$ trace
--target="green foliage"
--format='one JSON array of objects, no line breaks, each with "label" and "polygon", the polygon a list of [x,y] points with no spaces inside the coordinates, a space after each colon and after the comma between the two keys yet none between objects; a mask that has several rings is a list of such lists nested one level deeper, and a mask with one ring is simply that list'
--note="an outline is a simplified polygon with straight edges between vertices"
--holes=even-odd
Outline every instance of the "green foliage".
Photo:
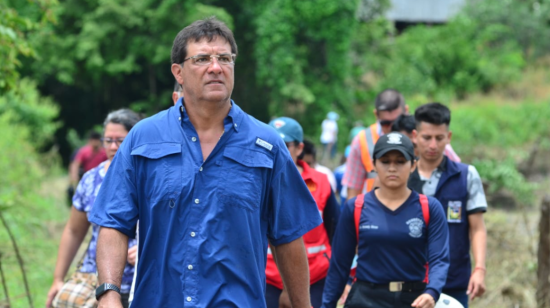
[{"label": "green foliage", "polygon": [[509,158],[505,160],[487,159],[473,161],[473,163],[479,171],[481,177],[489,184],[489,188],[488,193],[493,193],[503,189],[511,192],[517,201],[523,204],[532,204],[535,200],[535,195],[534,193],[539,186],[535,183],[528,182],[523,175],[517,169],[516,163],[513,159]]},{"label": "green foliage", "polygon": [[[467,94],[482,90],[487,90],[498,84],[505,84],[518,78],[524,65],[521,50],[515,42],[511,41],[501,42],[495,39],[498,35],[509,32],[509,28],[499,25],[483,28],[474,20],[460,15],[446,25],[440,26],[418,26],[408,29],[392,41],[388,41],[384,46],[385,55],[372,57],[375,62],[372,66],[380,74],[381,79],[377,85],[377,91],[387,88],[395,88],[406,94],[412,94],[421,93],[432,97],[444,93],[450,93],[454,96],[463,97]],[[370,55],[366,54],[365,62],[369,59]]]},{"label": "green foliage", "polygon": [[[40,27],[54,20],[49,9],[55,5],[55,1],[43,0],[26,1],[26,7],[19,10],[11,4],[9,0],[0,0],[0,94],[14,87],[20,75],[18,69],[22,64],[19,57],[36,57],[36,53],[34,48],[27,38],[30,33],[40,32]],[[20,13],[32,12],[33,17],[25,16]]]},{"label": "green foliage", "polygon": [[526,0],[522,1],[506,0],[480,0],[476,1],[470,1],[469,5],[464,9],[464,15],[468,16],[472,19],[476,21],[480,29],[499,27],[505,27],[507,31],[497,31],[491,40],[500,44],[505,44],[512,41],[520,46],[526,58],[531,59],[550,53],[550,41],[546,38],[550,37],[550,1],[546,0]]},{"label": "green foliage", "polygon": [[297,118],[311,132],[316,132],[320,123],[327,112],[333,109],[347,111],[353,100],[350,84],[351,62],[348,55],[351,47],[351,38],[356,22],[354,15],[358,2],[354,0],[337,1],[323,0],[308,0],[302,1],[276,0],[267,3],[256,20],[256,31],[257,39],[254,53],[257,60],[257,74],[259,85],[268,89],[267,100],[271,114],[285,115]]},{"label": "green foliage", "polygon": [[452,112],[451,130],[454,132],[452,141],[454,146],[462,153],[471,153],[477,149],[483,151],[487,146],[503,150],[507,153],[511,153],[520,146],[534,142],[541,136],[548,136],[548,130],[547,120],[550,116],[550,102],[532,102],[526,101],[518,104],[506,104],[494,102],[486,102],[482,104],[464,105],[453,105]]},{"label": "green foliage", "polygon": [[24,140],[32,142],[35,147],[39,149],[51,142],[55,132],[61,123],[55,121],[58,115],[59,108],[51,99],[42,97],[36,88],[36,84],[28,79],[22,79],[15,84],[4,96],[0,97],[0,115],[6,115],[6,118],[13,124],[19,127],[23,127],[29,132]]}]

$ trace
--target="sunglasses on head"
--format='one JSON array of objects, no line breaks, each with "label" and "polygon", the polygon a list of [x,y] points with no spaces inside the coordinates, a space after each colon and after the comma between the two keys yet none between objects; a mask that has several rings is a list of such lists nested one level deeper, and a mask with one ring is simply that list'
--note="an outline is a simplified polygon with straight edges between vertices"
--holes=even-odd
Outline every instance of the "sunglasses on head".
[{"label": "sunglasses on head", "polygon": [[380,120],[379,123],[381,126],[393,126],[391,125],[395,122],[392,120]]}]

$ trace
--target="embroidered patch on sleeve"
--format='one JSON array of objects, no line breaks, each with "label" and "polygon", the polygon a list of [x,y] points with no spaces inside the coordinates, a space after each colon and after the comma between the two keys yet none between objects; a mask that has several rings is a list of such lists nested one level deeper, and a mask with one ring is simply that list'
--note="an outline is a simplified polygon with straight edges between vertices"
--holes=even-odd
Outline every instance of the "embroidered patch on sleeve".
[{"label": "embroidered patch on sleeve", "polygon": [[273,145],[259,138],[257,138],[256,143],[258,145],[265,148],[270,151],[272,150],[273,146]]}]

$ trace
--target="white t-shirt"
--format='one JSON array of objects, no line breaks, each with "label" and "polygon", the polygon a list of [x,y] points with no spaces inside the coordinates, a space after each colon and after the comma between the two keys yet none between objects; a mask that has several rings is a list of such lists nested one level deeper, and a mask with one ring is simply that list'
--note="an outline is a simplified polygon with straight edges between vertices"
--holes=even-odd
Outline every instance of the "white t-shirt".
[{"label": "white t-shirt", "polygon": [[316,164],[314,168],[315,170],[324,174],[327,175],[330,185],[333,191],[336,191],[337,186],[336,179],[333,172],[327,167],[317,164]]},{"label": "white t-shirt", "polygon": [[324,144],[335,143],[337,139],[338,127],[337,122],[333,120],[327,119],[325,119],[322,123],[322,133],[320,139],[321,143]]}]

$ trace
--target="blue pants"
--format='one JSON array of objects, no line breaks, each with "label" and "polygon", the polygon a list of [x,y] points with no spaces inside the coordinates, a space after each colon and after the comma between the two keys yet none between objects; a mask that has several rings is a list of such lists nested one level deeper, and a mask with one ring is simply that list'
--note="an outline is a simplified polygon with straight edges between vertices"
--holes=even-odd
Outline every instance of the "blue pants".
[{"label": "blue pants", "polygon": [[[310,293],[311,303],[314,308],[318,308],[321,307],[322,301],[322,296],[325,283],[325,278],[324,278],[310,286]],[[267,308],[279,308],[279,298],[282,290],[276,287],[266,283],[266,291],[265,296],[266,300]]]},{"label": "blue pants", "polygon": [[444,288],[443,293],[444,293],[454,298],[461,303],[464,307],[464,308],[468,308],[468,301],[469,299],[467,293],[466,295],[467,290],[445,290]]}]

